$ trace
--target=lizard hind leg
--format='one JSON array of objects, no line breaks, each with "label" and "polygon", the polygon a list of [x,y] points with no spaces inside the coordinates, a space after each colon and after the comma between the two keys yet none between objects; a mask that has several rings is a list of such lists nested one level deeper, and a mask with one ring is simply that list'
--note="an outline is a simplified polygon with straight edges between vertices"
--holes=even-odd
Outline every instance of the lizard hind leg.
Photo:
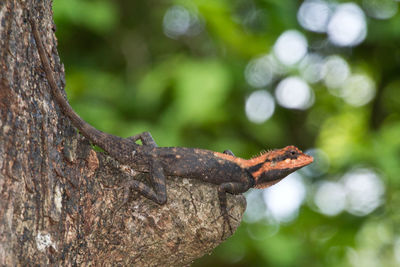
[{"label": "lizard hind leg", "polygon": [[141,141],[143,145],[145,145],[153,147],[157,147],[157,145],[155,141],[149,132],[142,132],[142,133],[126,138],[128,139],[135,143],[139,140]]},{"label": "lizard hind leg", "polygon": [[164,190],[162,190],[162,182],[161,180],[161,185],[158,186],[156,190],[155,190],[149,186],[142,182],[134,179],[126,181],[123,186],[124,190],[124,195],[122,203],[119,205],[117,207],[113,212],[112,219],[112,224],[114,223],[114,219],[116,214],[124,205],[128,203],[130,195],[130,190],[132,189],[136,191],[145,197],[161,205],[165,204],[167,199],[166,195],[165,184],[165,180],[164,183]]},{"label": "lizard hind leg", "polygon": [[154,160],[150,163],[151,167],[151,175],[150,179],[152,186],[150,186],[140,181],[134,179],[127,181],[124,185],[124,198],[123,202],[121,206],[122,206],[128,202],[131,188],[136,191],[145,197],[161,205],[165,204],[167,200],[166,187],[166,183],[165,178],[162,167],[159,163]]}]

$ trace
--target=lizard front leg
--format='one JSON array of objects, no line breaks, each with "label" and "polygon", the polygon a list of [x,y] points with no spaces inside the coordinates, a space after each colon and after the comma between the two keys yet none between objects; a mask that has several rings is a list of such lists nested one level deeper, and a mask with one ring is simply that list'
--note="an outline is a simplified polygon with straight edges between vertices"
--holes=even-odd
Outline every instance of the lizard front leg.
[{"label": "lizard front leg", "polygon": [[227,210],[227,204],[226,193],[237,194],[243,193],[244,192],[248,190],[249,186],[247,183],[235,182],[226,182],[228,183],[223,183],[220,185],[218,189],[218,193],[220,208],[221,215],[223,216],[224,221],[224,225],[227,224],[229,228],[231,234],[233,233],[232,228],[230,224],[229,217]]}]

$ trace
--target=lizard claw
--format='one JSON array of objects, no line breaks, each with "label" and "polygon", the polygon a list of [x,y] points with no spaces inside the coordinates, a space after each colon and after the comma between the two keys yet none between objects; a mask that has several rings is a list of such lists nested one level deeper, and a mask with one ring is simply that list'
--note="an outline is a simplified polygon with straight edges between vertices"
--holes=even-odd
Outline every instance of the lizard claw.
[{"label": "lizard claw", "polygon": [[[227,213],[225,214],[223,214],[223,233],[221,237],[221,240],[223,240],[232,235],[233,235],[234,232],[232,227],[230,223],[229,216]],[[226,236],[225,232],[226,234],[226,226],[228,227],[228,231],[229,231]]]},{"label": "lizard claw", "polygon": [[225,221],[224,225],[228,225],[229,230],[229,234],[232,235],[234,234],[232,233],[234,233],[231,225],[229,219],[226,221]]}]

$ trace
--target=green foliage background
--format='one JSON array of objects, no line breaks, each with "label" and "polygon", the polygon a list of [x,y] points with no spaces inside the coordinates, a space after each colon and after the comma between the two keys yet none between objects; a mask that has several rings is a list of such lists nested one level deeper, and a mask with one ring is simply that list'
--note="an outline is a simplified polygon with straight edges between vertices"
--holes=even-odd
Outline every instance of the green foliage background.
[{"label": "green foliage background", "polygon": [[[264,149],[281,147],[292,144],[304,149],[321,148],[330,158],[329,168],[321,176],[305,177],[309,186],[324,180],[336,181],[345,173],[356,166],[368,167],[380,174],[386,188],[384,204],[367,216],[357,216],[344,212],[334,216],[326,216],[318,212],[312,204],[312,193],[308,194],[296,220],[279,225],[263,221],[252,223],[243,222],[235,235],[215,250],[213,254],[197,261],[194,266],[398,266],[400,262],[400,176],[400,14],[384,21],[367,17],[368,33],[366,40],[354,48],[342,48],[333,46],[315,51],[325,56],[337,54],[346,59],[352,69],[368,73],[376,83],[376,96],[369,104],[359,107],[351,106],[341,99],[330,94],[323,83],[312,84],[316,103],[305,111],[284,109],[278,105],[272,118],[261,124],[251,123],[246,116],[244,106],[246,97],[256,89],[248,85],[244,77],[244,70],[250,59],[269,52],[278,36],[286,30],[296,29],[304,34],[310,43],[326,40],[326,35],[308,32],[299,25],[296,15],[302,1],[264,0],[142,0],[54,0],[54,11],[60,55],[65,65],[68,98],[76,111],[86,120],[101,130],[125,137],[147,130],[151,132],[159,146],[178,146],[199,147],[219,151],[229,148],[238,156],[248,158]],[[181,5],[201,16],[204,29],[198,35],[184,35],[171,40],[163,32],[163,16],[172,5]],[[262,11],[259,18],[248,24],[244,19],[244,15],[250,6]],[[293,69],[288,74],[297,74],[299,70]],[[265,88],[273,94],[274,86]],[[362,8],[363,1],[357,1]]]}]

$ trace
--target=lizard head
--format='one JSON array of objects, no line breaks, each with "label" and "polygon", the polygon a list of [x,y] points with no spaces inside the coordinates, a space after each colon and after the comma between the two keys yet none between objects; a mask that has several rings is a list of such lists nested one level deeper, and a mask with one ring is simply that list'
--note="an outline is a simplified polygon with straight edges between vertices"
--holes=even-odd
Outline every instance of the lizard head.
[{"label": "lizard head", "polygon": [[254,187],[259,189],[266,188],[273,185],[281,180],[291,173],[313,162],[313,157],[305,154],[295,146],[288,146],[284,148],[268,151],[257,157],[249,160],[250,166],[245,169],[251,174],[255,181]]}]

